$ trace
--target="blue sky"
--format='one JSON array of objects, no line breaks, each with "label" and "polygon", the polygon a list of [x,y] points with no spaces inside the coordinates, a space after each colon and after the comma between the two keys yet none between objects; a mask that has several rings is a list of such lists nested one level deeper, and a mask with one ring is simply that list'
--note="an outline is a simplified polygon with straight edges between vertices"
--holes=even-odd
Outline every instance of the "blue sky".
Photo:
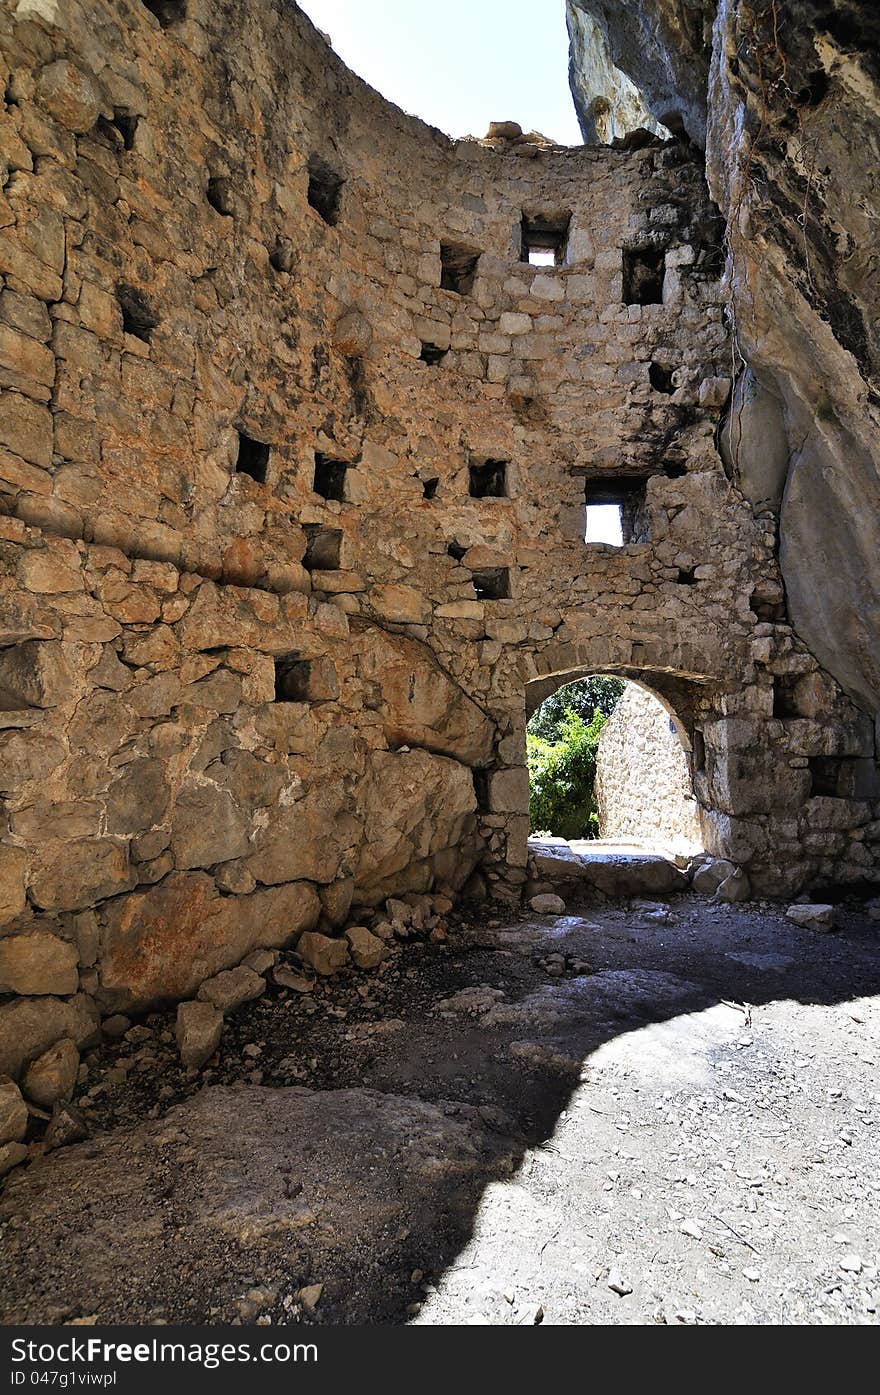
[{"label": "blue sky", "polygon": [[453,136],[485,135],[491,120],[516,120],[527,130],[537,130],[561,144],[582,143],[567,80],[568,41],[563,0],[297,0],[317,27],[330,35],[335,50],[347,65],[397,105]]}]

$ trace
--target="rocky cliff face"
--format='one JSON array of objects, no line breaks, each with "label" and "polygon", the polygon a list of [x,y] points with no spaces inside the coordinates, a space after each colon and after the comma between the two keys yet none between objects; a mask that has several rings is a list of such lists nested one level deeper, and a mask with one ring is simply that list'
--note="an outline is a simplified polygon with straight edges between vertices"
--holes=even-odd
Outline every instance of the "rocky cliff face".
[{"label": "rocky cliff face", "polygon": [[[654,116],[706,148],[708,185],[727,219],[729,305],[737,339],[739,378],[721,443],[727,471],[758,512],[778,518],[779,550],[791,622],[823,664],[866,710],[880,707],[880,575],[876,566],[877,515],[880,504],[880,259],[877,252],[880,199],[880,14],[873,0],[658,0],[569,0],[569,14],[590,13],[603,32],[612,61],[637,84]],[[581,107],[590,78],[574,73],[574,88]]]},{"label": "rocky cliff face", "polygon": [[637,86],[613,63],[610,47],[602,27],[584,8],[571,4],[567,15],[570,40],[570,71],[572,90],[585,142],[609,144],[640,128],[658,135],[668,135],[666,129],[652,116]]}]

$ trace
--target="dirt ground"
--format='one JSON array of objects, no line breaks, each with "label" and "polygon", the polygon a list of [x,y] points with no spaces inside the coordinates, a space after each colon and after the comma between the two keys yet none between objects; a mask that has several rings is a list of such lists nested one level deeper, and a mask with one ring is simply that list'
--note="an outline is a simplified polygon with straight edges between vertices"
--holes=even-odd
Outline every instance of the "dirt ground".
[{"label": "dirt ground", "polygon": [[276,987],[229,1017],[217,1062],[192,1079],[177,1065],[170,1014],[155,1014],[122,1041],[93,1052],[79,1097],[92,1137],[16,1170],[1,1197],[4,1321],[500,1324],[877,1324],[880,1295],[880,1086],[880,927],[852,906],[834,936],[797,929],[776,907],[720,905],[687,896],[657,910],[622,905],[554,918],[489,919],[485,910],[451,927],[446,944],[408,942],[377,973],[346,972],[303,995]]}]

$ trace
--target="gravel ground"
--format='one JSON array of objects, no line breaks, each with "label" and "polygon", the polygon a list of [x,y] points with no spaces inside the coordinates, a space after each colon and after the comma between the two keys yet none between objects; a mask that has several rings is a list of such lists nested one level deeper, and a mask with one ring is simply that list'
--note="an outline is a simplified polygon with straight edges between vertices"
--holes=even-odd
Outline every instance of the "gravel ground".
[{"label": "gravel ground", "polygon": [[776,907],[722,905],[684,896],[662,908],[592,908],[557,920],[472,917],[451,926],[447,943],[408,943],[376,974],[345,972],[306,995],[271,989],[229,1017],[217,1062],[195,1079],[176,1063],[168,1015],[155,1014],[126,1039],[93,1053],[80,1097],[93,1137],[17,1170],[0,1200],[4,1252],[4,1320],[283,1323],[875,1324],[880,1293],[880,1177],[878,1173],[880,1021],[878,927],[854,906],[840,910],[840,933],[828,936],[794,928]]}]

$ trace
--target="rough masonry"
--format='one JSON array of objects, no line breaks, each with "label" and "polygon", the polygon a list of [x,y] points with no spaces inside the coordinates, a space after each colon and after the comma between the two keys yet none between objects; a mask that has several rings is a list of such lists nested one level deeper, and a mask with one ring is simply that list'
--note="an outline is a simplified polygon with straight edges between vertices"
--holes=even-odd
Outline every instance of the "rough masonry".
[{"label": "rough masonry", "polygon": [[[203,979],[310,931],[332,936],[392,895],[481,893],[517,899],[527,878],[526,705],[567,681],[597,671],[636,679],[661,695],[681,725],[706,848],[745,867],[754,889],[772,896],[876,875],[880,806],[873,723],[821,668],[787,617],[775,526],[727,476],[715,444],[733,380],[724,273],[724,225],[707,194],[701,156],[683,139],[564,149],[503,122],[485,138],[454,142],[394,108],[348,72],[294,4],[279,0],[0,0],[2,195],[0,199],[0,772],[4,802],[0,850],[0,1069],[17,1077],[58,1040],[88,1041],[102,1016],[192,996]],[[623,548],[583,543],[585,507],[616,501],[626,524]]]}]

